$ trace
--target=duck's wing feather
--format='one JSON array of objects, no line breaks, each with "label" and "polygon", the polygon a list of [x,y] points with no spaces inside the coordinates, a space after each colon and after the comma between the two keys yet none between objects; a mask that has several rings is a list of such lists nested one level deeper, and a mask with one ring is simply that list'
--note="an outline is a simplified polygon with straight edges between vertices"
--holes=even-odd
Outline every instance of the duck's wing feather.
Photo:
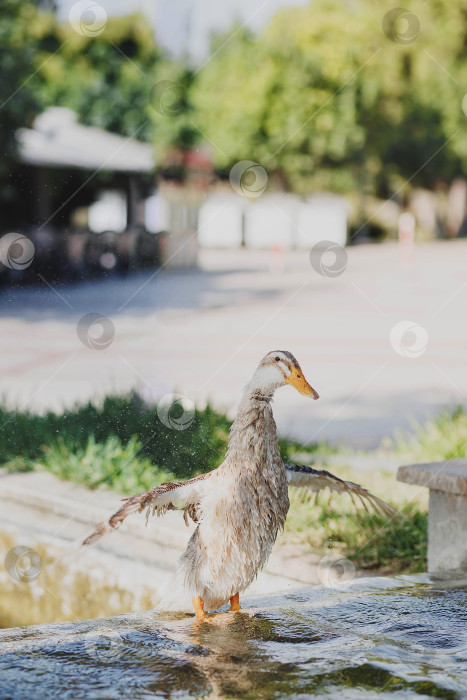
[{"label": "duck's wing feather", "polygon": [[105,534],[118,528],[129,515],[146,510],[146,523],[151,515],[163,516],[168,510],[183,510],[186,524],[188,524],[188,515],[196,522],[199,515],[199,501],[204,492],[206,481],[211,474],[207,473],[198,476],[186,481],[178,481],[165,483],[146,492],[132,497],[123,499],[125,504],[107,520],[100,523],[91,535],[83,541],[83,545],[93,544]]},{"label": "duck's wing feather", "polygon": [[284,464],[289,485],[299,487],[306,487],[313,491],[318,492],[326,488],[332,492],[349,493],[353,501],[355,496],[368,511],[368,504],[378,513],[391,517],[397,516],[397,510],[381,499],[373,495],[366,489],[355,483],[343,480],[325,470],[321,470],[306,466],[295,464],[294,465]]}]

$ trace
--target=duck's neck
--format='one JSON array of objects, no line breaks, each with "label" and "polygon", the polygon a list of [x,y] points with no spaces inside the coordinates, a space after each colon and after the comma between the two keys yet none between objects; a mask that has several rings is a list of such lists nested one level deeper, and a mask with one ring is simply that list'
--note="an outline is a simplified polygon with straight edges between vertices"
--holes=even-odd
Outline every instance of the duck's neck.
[{"label": "duck's neck", "polygon": [[280,456],[275,424],[271,407],[274,390],[269,391],[247,386],[240,403],[236,418],[231,427],[228,451],[229,460],[233,460],[239,464],[258,465],[263,464],[267,456],[271,454]]},{"label": "duck's neck", "polygon": [[261,377],[257,377],[258,373],[257,371],[250,381],[245,387],[240,406],[239,412],[242,404],[250,402],[259,401],[270,403],[276,390],[280,385],[279,383],[272,381],[261,381]]},{"label": "duck's neck", "polygon": [[271,402],[272,404],[275,388],[259,388],[256,386],[247,385],[242,396],[237,412],[236,421],[244,416],[252,415],[256,413],[264,414],[265,410],[272,415]]}]

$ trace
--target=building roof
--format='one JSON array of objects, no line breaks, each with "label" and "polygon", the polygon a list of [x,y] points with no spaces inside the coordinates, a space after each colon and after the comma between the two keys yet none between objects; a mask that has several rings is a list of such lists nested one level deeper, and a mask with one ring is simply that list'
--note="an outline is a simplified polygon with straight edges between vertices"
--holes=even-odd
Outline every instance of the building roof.
[{"label": "building roof", "polygon": [[155,168],[152,146],[128,137],[123,137],[98,128],[81,125],[77,121],[77,114],[66,108],[54,107],[47,110],[36,118],[32,129],[22,128],[16,131],[20,161],[24,163],[41,166],[75,168],[89,170],[104,170],[126,172],[152,172]]}]

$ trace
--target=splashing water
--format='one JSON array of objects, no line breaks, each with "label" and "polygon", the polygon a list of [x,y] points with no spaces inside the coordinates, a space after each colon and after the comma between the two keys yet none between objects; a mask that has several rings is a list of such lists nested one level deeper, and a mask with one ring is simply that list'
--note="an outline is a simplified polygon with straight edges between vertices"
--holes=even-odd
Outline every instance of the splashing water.
[{"label": "splashing water", "polygon": [[451,699],[467,697],[467,575],[458,573],[435,578],[425,575],[387,579],[357,579],[349,590],[341,591],[322,587],[248,600],[242,614],[225,613],[212,617],[213,624],[195,622],[192,616],[168,614],[140,613],[99,620],[8,629],[0,632],[0,696],[15,699],[31,697],[66,698],[88,697],[97,698],[215,698],[304,698],[310,695],[333,698],[373,698],[380,694],[389,698],[433,697]]}]

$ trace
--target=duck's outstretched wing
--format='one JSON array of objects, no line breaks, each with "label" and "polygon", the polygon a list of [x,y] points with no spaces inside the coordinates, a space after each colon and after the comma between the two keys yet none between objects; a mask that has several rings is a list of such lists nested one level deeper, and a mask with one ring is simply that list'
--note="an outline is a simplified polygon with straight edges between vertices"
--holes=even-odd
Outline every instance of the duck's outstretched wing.
[{"label": "duck's outstretched wing", "polygon": [[332,492],[348,493],[352,499],[357,498],[368,512],[368,505],[372,506],[375,511],[381,514],[392,517],[397,514],[397,510],[359,485],[349,481],[345,481],[337,477],[325,470],[319,470],[311,467],[296,464],[294,465],[284,464],[289,485],[299,487],[305,487],[317,492],[327,488]]},{"label": "duck's outstretched wing", "polygon": [[151,515],[163,516],[168,510],[183,510],[186,524],[188,524],[188,515],[196,522],[199,514],[199,501],[204,492],[206,481],[211,474],[207,473],[198,476],[186,481],[168,482],[139,495],[124,499],[124,505],[107,520],[100,523],[91,535],[83,541],[83,545],[93,544],[105,534],[118,528],[126,517],[134,513],[146,510],[146,523]]}]

